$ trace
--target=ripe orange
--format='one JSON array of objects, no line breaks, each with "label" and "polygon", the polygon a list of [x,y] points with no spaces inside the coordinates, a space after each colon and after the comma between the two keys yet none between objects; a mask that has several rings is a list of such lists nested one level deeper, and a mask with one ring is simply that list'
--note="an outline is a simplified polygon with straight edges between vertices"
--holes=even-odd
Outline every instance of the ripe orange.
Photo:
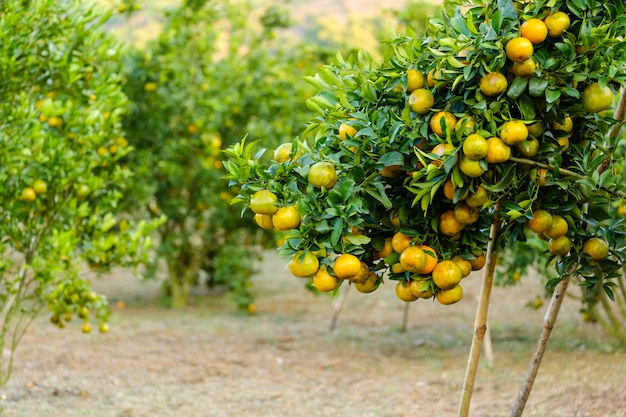
[{"label": "ripe orange", "polygon": [[272,219],[272,215],[260,214],[255,214],[254,216],[254,220],[256,224],[260,227],[264,229],[273,229],[274,225]]},{"label": "ripe orange", "polygon": [[478,209],[471,207],[465,202],[460,202],[455,205],[454,210],[454,214],[455,218],[459,223],[464,224],[470,224],[475,223],[478,219],[480,214]]},{"label": "ripe orange", "polygon": [[534,51],[533,45],[531,41],[526,38],[522,37],[517,37],[512,39],[506,44],[505,51],[508,58],[512,61],[517,62],[521,62],[526,60],[530,58]]},{"label": "ripe orange", "polygon": [[315,274],[313,278],[313,286],[318,290],[324,292],[330,292],[336,290],[342,284],[342,280],[336,277],[329,274],[326,267],[321,267]]},{"label": "ripe orange", "polygon": [[448,143],[439,143],[432,149],[431,153],[440,157],[440,159],[436,159],[431,162],[436,166],[441,166],[441,165],[445,159],[444,156],[449,155],[455,150],[454,146]]},{"label": "ripe orange", "polygon": [[279,163],[285,162],[290,159],[290,157],[292,150],[292,144],[290,143],[283,143],[276,148],[274,152],[274,160]]},{"label": "ripe orange", "polygon": [[412,290],[411,292],[410,282],[403,281],[399,281],[396,285],[395,290],[397,297],[401,300],[407,302],[411,302],[417,300],[419,297],[413,294]]},{"label": "ripe orange", "polygon": [[468,156],[463,156],[460,160],[458,165],[461,172],[466,175],[472,178],[476,178],[481,176],[485,171],[479,160],[473,160],[467,157]]},{"label": "ripe orange", "polygon": [[299,227],[301,220],[301,216],[296,206],[292,205],[287,207],[282,207],[277,210],[272,217],[272,221],[275,228],[282,231],[287,230],[294,229]]},{"label": "ripe orange", "polygon": [[385,167],[379,171],[381,176],[385,178],[398,178],[402,173],[402,166],[400,165],[390,165]]},{"label": "ripe orange", "polygon": [[406,272],[407,272],[402,266],[399,262],[395,263],[396,264],[391,265],[391,269],[392,273],[396,274],[400,274]]},{"label": "ripe orange", "polygon": [[548,170],[545,168],[537,168],[536,173],[536,177],[535,175],[534,181],[541,187],[545,186],[547,183],[547,178]]},{"label": "ripe orange", "polygon": [[517,151],[523,156],[527,157],[531,157],[536,156],[539,150],[540,145],[538,139],[531,138],[517,144],[516,147]]},{"label": "ripe orange", "polygon": [[49,118],[48,121],[49,126],[54,128],[59,127],[63,125],[63,119],[59,117],[55,116],[53,116]]},{"label": "ripe orange", "polygon": [[551,228],[553,220],[551,214],[545,210],[542,209],[538,209],[533,212],[533,218],[528,221],[528,225],[531,230],[536,233],[543,233]]},{"label": "ripe orange", "polygon": [[500,94],[507,90],[508,84],[506,77],[502,74],[498,72],[491,72],[482,77],[480,81],[479,87],[481,92],[486,96],[492,97]]},{"label": "ripe orange", "polygon": [[455,131],[462,131],[463,134],[468,135],[474,133],[476,125],[475,119],[471,116],[462,116],[457,122],[455,126]]},{"label": "ripe orange", "polygon": [[369,268],[366,263],[361,261],[360,264],[360,268],[356,275],[347,278],[347,280],[353,283],[365,283],[367,280],[369,276],[371,271],[370,272]]},{"label": "ripe orange", "polygon": [[528,131],[530,136],[539,139],[541,138],[544,132],[544,129],[542,123],[537,121],[527,126]]},{"label": "ripe orange", "polygon": [[573,128],[573,121],[571,117],[567,116],[565,116],[562,120],[563,124],[559,121],[555,120],[553,123],[553,129],[556,130],[561,130],[567,132],[571,132]]},{"label": "ripe orange", "polygon": [[385,238],[385,242],[383,248],[377,252],[377,256],[380,258],[385,258],[393,253],[393,248],[391,243],[392,239],[393,238]]},{"label": "ripe orange", "polygon": [[551,14],[544,19],[544,23],[546,24],[548,31],[548,36],[555,38],[559,37],[569,28],[571,23],[569,17],[565,12],[558,11],[552,14]]},{"label": "ripe orange", "polygon": [[47,183],[42,180],[39,179],[35,181],[34,182],[32,187],[36,193],[37,194],[43,194],[47,192]]},{"label": "ripe orange", "polygon": [[462,280],[462,272],[458,265],[453,260],[443,260],[436,265],[432,272],[432,279],[436,286],[441,289],[450,289],[457,285]]},{"label": "ripe orange", "polygon": [[336,276],[341,279],[348,279],[353,278],[359,274],[361,267],[361,261],[354,255],[345,253],[338,256],[335,260],[333,266],[333,271]]},{"label": "ripe orange", "polygon": [[84,321],[81,327],[81,331],[86,334],[90,333],[92,331],[92,327],[90,323],[88,321]]},{"label": "ripe orange", "polygon": [[489,193],[485,188],[481,186],[477,186],[474,193],[470,194],[465,201],[471,207],[477,208],[482,206],[489,201]]},{"label": "ripe orange", "polygon": [[452,257],[452,261],[456,263],[460,270],[463,278],[469,276],[472,270],[472,266],[471,262],[458,256]]},{"label": "ripe orange", "polygon": [[549,240],[548,244],[548,248],[551,254],[559,256],[564,256],[568,254],[571,249],[571,240],[566,236],[562,236],[557,238]]},{"label": "ripe orange", "polygon": [[598,113],[610,108],[613,102],[613,93],[607,85],[603,89],[598,82],[594,82],[585,88],[583,92],[582,99],[583,108],[590,113]]},{"label": "ripe orange", "polygon": [[426,262],[426,255],[422,249],[415,246],[410,246],[405,249],[401,252],[399,261],[402,267],[407,271],[415,273],[416,272],[423,268]]},{"label": "ripe orange", "polygon": [[449,237],[451,237],[462,231],[465,225],[462,224],[457,221],[454,215],[454,210],[449,210],[444,212],[439,216],[438,225],[439,232]]},{"label": "ripe orange", "polygon": [[482,254],[474,257],[473,259],[469,260],[471,267],[472,271],[476,271],[481,270],[484,266],[486,262],[486,254]]},{"label": "ripe orange", "polygon": [[591,238],[584,243],[583,248],[583,253],[588,255],[594,260],[600,260],[604,259],[608,256],[609,252],[609,248],[606,242],[599,238]]},{"label": "ripe orange", "polygon": [[250,208],[254,213],[259,214],[273,215],[278,209],[277,202],[277,196],[269,190],[260,190],[254,194],[251,198],[250,203]]},{"label": "ripe orange", "polygon": [[319,261],[317,257],[311,252],[305,251],[300,251],[293,255],[288,265],[289,270],[294,276],[302,278],[308,278],[315,275],[319,268]]},{"label": "ripe orange", "polygon": [[409,105],[412,112],[419,114],[425,114],[429,112],[431,107],[434,105],[434,97],[432,93],[428,90],[423,88],[419,88],[413,91],[412,91],[409,97]]},{"label": "ripe orange", "polygon": [[357,132],[357,129],[345,123],[341,123],[340,127],[339,128],[339,135],[341,139],[342,140],[346,140],[355,136]]},{"label": "ripe orange", "polygon": [[431,273],[437,264],[438,259],[437,254],[434,249],[425,245],[419,246],[424,252],[426,256],[426,260],[423,267],[418,271],[419,274],[426,275]]},{"label": "ripe orange", "polygon": [[514,62],[511,68],[511,73],[517,76],[524,77],[531,77],[536,69],[536,65],[535,61],[531,58],[527,59],[528,60],[518,62]]},{"label": "ripe orange", "polygon": [[509,120],[502,125],[502,129],[500,133],[500,136],[503,142],[508,145],[515,145],[522,142],[527,139],[528,135],[528,130],[526,126],[522,121],[516,120]]},{"label": "ripe orange", "polygon": [[551,227],[547,230],[542,233],[548,238],[557,238],[566,235],[568,231],[568,224],[566,220],[562,216],[558,215],[552,215],[552,223]]},{"label": "ripe orange", "polygon": [[373,272],[369,272],[367,279],[363,282],[356,282],[354,285],[357,290],[362,293],[370,293],[378,288],[378,276]]},{"label": "ripe orange", "polygon": [[437,292],[435,296],[438,302],[443,305],[450,305],[455,303],[461,300],[463,296],[463,291],[461,285],[456,285],[455,287]]},{"label": "ripe orange", "polygon": [[501,163],[506,161],[510,158],[511,154],[511,149],[508,145],[503,142],[501,138],[497,137],[492,137],[487,140],[489,147],[488,152],[485,159],[488,163]]},{"label": "ripe orange", "polygon": [[409,69],[407,73],[407,91],[410,92],[423,87],[425,83],[425,78],[423,73],[414,69]]},{"label": "ripe orange", "polygon": [[482,136],[478,134],[471,134],[464,140],[463,145],[463,152],[469,159],[474,160],[479,160],[483,158],[487,155],[488,151],[488,144],[486,139]]},{"label": "ripe orange", "polygon": [[565,152],[569,147],[570,146],[569,135],[562,135],[557,137],[556,138],[558,143],[560,147],[562,152]]},{"label": "ripe orange", "polygon": [[548,29],[546,25],[542,20],[535,18],[531,18],[523,23],[521,26],[521,36],[529,40],[534,44],[539,44],[545,40],[548,34]]},{"label": "ripe orange", "polygon": [[413,295],[423,299],[427,299],[432,298],[434,294],[427,279],[418,279],[416,280],[412,280],[409,285],[411,291]]},{"label": "ripe orange", "polygon": [[446,111],[441,111],[432,116],[430,122],[430,126],[432,131],[440,136],[444,134],[445,131],[450,130],[450,132],[454,132],[457,120],[455,116],[451,113]]},{"label": "ripe orange", "polygon": [[447,82],[446,84],[441,71],[442,70],[437,70],[433,69],[428,72],[427,77],[427,86],[433,88],[431,87],[435,87],[439,84],[440,89],[441,88],[446,88],[447,86]]},{"label": "ripe orange", "polygon": [[104,334],[108,333],[110,329],[109,324],[105,322],[101,322],[99,325],[99,332]]},{"label": "ripe orange", "polygon": [[337,177],[335,169],[332,163],[323,161],[314,164],[310,167],[307,178],[308,182],[313,186],[319,188],[331,189],[335,185],[337,181]]},{"label": "ripe orange", "polygon": [[26,202],[33,202],[37,199],[37,195],[34,189],[30,187],[27,187],[22,190],[21,197],[21,199]]},{"label": "ripe orange", "polygon": [[[444,196],[448,199],[454,201],[454,196],[456,187],[454,185],[452,181],[453,180],[448,179],[444,184]],[[468,190],[460,197],[459,201],[465,200],[468,196],[469,194],[469,190]]]},{"label": "ripe orange", "polygon": [[621,217],[626,217],[626,203],[624,202],[620,204],[617,209],[617,215]]},{"label": "ripe orange", "polygon": [[394,252],[401,253],[407,248],[411,245],[413,238],[406,235],[401,232],[396,232],[392,238],[391,242]]}]

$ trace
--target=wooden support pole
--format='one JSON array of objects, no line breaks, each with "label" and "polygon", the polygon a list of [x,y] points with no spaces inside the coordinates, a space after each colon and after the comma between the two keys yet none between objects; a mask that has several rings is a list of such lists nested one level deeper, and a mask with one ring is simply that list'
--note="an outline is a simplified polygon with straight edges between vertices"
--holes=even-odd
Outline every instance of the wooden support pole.
[{"label": "wooden support pole", "polygon": [[477,372],[481,349],[482,341],[486,332],[488,312],[496,265],[497,258],[496,241],[500,233],[501,226],[501,222],[497,212],[499,205],[496,205],[496,213],[491,228],[485,269],[474,326],[473,337],[468,360],[458,415],[460,417],[467,417],[473,392],[475,379]]},{"label": "wooden support pole", "polygon": [[550,336],[555,323],[571,277],[568,273],[561,281],[555,289],[553,294],[544,319],[544,323],[538,343],[533,354],[525,377],[511,412],[510,417],[521,417],[530,394]]}]

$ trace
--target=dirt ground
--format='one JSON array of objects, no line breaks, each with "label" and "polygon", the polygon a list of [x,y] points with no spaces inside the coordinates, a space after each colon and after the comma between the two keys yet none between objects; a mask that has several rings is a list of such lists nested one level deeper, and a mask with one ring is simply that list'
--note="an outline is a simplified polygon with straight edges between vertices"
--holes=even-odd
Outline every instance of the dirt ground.
[{"label": "dirt ground", "polygon": [[[471,338],[481,275],[473,275],[463,280],[466,296],[462,302],[446,307],[422,300],[411,305],[406,333],[399,332],[404,304],[396,299],[390,283],[367,295],[351,291],[335,332],[328,332],[334,300],[327,296],[314,296],[302,287],[304,281],[290,276],[283,268],[285,262],[269,253],[254,284],[258,296],[255,315],[246,316],[236,312],[227,297],[195,297],[193,307],[176,313],[159,306],[157,283],[143,283],[122,272],[96,280],[95,285],[108,294],[114,309],[111,333],[82,335],[76,322],[61,332],[47,324],[46,317],[39,318],[26,334],[18,350],[13,378],[0,393],[1,417],[136,417],[159,416],[211,417],[334,416],[351,417],[456,416]],[[580,321],[575,300],[566,300],[524,416],[626,417],[626,352],[618,350],[598,328]],[[545,306],[537,311],[523,306],[542,290],[529,278],[516,289],[494,289],[490,318],[496,364],[489,369],[482,360],[469,415],[489,417],[509,415],[542,323]]]}]

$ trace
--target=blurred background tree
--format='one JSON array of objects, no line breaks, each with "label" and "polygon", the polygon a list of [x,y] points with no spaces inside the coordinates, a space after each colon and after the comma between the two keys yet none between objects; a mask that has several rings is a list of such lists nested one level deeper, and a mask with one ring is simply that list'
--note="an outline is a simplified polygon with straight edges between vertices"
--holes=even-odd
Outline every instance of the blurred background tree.
[{"label": "blurred background tree", "polygon": [[315,72],[318,65],[328,59],[330,50],[282,36],[280,31],[289,26],[289,16],[284,9],[276,6],[257,10],[248,2],[190,0],[167,12],[161,34],[144,48],[135,48],[126,63],[126,91],[132,102],[132,110],[123,124],[130,142],[137,150],[126,160],[138,173],[131,199],[141,202],[145,209],[136,215],[155,217],[165,214],[169,220],[159,231],[158,247],[150,273],[157,271],[161,260],[167,265],[166,291],[171,297],[171,307],[185,307],[191,286],[199,282],[231,290],[239,308],[253,312],[249,280],[261,245],[274,239],[267,233],[260,233],[248,215],[242,218],[239,209],[228,206],[233,193],[221,178],[225,173],[221,163],[221,150],[248,136],[270,148],[292,140],[305,128],[309,113],[304,102],[313,93],[300,77]]}]

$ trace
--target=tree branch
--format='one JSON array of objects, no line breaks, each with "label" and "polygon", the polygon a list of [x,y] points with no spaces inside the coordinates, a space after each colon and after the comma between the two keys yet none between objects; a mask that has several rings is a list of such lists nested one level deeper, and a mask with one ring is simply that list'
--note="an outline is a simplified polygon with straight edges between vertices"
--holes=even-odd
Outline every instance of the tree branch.
[{"label": "tree branch", "polygon": [[[550,170],[554,170],[556,167],[552,165],[540,162],[525,158],[511,157],[507,160],[513,162],[521,164],[543,168]],[[567,176],[572,177],[578,179],[586,179],[586,177],[570,170],[558,167],[559,172]],[[598,188],[610,194],[616,195],[622,198],[626,198],[626,192],[620,191],[610,190],[602,186]]]}]

